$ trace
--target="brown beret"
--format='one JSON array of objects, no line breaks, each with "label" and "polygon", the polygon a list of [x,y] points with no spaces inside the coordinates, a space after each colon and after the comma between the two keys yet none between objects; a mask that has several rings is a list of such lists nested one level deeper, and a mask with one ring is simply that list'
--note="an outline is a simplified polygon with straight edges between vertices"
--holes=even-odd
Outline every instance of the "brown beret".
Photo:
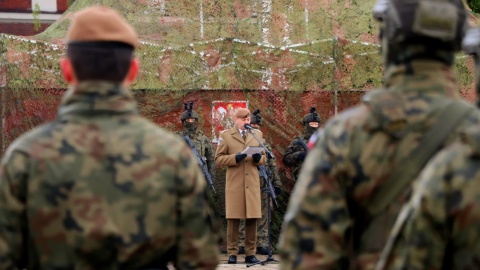
[{"label": "brown beret", "polygon": [[250,116],[250,111],[248,109],[244,108],[239,108],[235,113],[235,117],[238,118],[245,118],[249,116]]},{"label": "brown beret", "polygon": [[87,42],[107,41],[122,42],[136,47],[139,45],[137,34],[133,28],[121,15],[111,8],[103,6],[94,6],[83,9],[75,14],[72,20],[67,33],[67,43],[76,41]]}]

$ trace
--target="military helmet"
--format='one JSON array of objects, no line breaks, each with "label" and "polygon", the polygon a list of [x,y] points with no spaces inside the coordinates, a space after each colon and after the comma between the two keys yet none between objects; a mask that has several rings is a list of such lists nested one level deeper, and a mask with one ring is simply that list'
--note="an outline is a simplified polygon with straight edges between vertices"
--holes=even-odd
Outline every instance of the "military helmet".
[{"label": "military helmet", "polygon": [[198,122],[198,118],[199,118],[198,114],[194,111],[192,110],[193,106],[193,102],[188,103],[190,104],[184,103],[184,107],[185,111],[182,113],[181,118],[182,123],[187,119],[195,119],[195,122]]},{"label": "military helmet", "polygon": [[321,122],[321,117],[316,113],[316,109],[315,107],[311,107],[310,109],[310,113],[307,113],[303,118],[303,124],[306,125],[310,122]]},{"label": "military helmet", "polygon": [[383,23],[381,35],[387,44],[416,44],[414,45],[428,44],[431,48],[435,48],[450,51],[458,51],[461,47],[462,40],[469,26],[467,18],[467,12],[462,0],[377,0],[373,10],[373,17],[377,20]]},{"label": "military helmet", "polygon": [[260,115],[260,111],[259,109],[255,109],[253,112],[253,114],[251,118],[250,124],[259,124],[257,125],[262,126],[262,117]]}]

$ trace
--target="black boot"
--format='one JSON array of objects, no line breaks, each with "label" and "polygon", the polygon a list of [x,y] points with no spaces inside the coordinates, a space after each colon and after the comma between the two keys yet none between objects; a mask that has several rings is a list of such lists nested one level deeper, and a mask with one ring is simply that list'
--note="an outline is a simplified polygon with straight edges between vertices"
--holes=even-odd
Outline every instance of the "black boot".
[{"label": "black boot", "polygon": [[229,255],[228,264],[236,264],[237,262],[237,256],[233,255],[231,255],[230,257]]},{"label": "black boot", "polygon": [[268,255],[268,247],[257,247],[256,254],[264,255]]},{"label": "black boot", "polygon": [[259,263],[260,261],[253,255],[249,255],[251,256],[246,256],[245,259],[245,263],[250,264],[255,263]]}]

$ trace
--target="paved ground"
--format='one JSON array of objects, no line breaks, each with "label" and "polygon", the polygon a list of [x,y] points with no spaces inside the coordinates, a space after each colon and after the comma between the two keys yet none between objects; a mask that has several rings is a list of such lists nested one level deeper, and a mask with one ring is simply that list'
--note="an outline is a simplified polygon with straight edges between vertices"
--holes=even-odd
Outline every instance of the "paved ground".
[{"label": "paved ground", "polygon": [[[217,270],[224,270],[241,269],[262,270],[271,270],[275,269],[275,270],[279,269],[279,263],[274,261],[269,261],[268,263],[261,265],[263,264],[252,265],[248,267],[247,268],[248,265],[244,263],[244,261],[245,255],[239,255],[237,258],[237,264],[227,264],[228,258],[229,257],[225,254],[221,254],[220,263],[218,267],[217,266]],[[257,259],[262,260],[264,260],[268,257],[265,255],[256,255]],[[273,255],[273,259],[278,259],[278,255]],[[168,266],[170,270],[175,270],[172,266]]]},{"label": "paved ground", "polygon": [[[244,269],[246,268],[254,270],[272,269],[279,269],[279,263],[274,261],[270,261],[267,263],[263,265],[262,264],[254,265],[247,267],[247,264],[244,263],[244,259],[245,255],[238,255],[237,260],[238,264],[233,265],[227,264],[228,257],[226,254],[222,254],[221,256],[220,265],[216,268],[220,270],[226,269],[224,270],[231,269]],[[266,259],[268,257],[265,255],[256,255],[257,259],[258,259],[262,261]],[[273,255],[273,258],[278,260],[278,255]]]}]

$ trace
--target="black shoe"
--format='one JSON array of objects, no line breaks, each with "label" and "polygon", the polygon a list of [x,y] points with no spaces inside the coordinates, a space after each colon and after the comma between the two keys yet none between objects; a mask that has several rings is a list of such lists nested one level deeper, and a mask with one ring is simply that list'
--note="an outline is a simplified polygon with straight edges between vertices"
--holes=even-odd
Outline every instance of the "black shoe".
[{"label": "black shoe", "polygon": [[229,255],[228,262],[226,263],[231,264],[236,264],[237,262],[237,256],[233,255],[231,255],[230,257]]},{"label": "black shoe", "polygon": [[245,254],[245,248],[242,246],[240,246],[239,249],[238,254]]},{"label": "black shoe", "polygon": [[253,255],[249,256],[246,256],[245,259],[245,263],[250,264],[255,263],[259,263],[260,261]]},{"label": "black shoe", "polygon": [[269,251],[268,253],[268,248],[266,247],[257,247],[256,254],[264,255],[268,255]]}]

